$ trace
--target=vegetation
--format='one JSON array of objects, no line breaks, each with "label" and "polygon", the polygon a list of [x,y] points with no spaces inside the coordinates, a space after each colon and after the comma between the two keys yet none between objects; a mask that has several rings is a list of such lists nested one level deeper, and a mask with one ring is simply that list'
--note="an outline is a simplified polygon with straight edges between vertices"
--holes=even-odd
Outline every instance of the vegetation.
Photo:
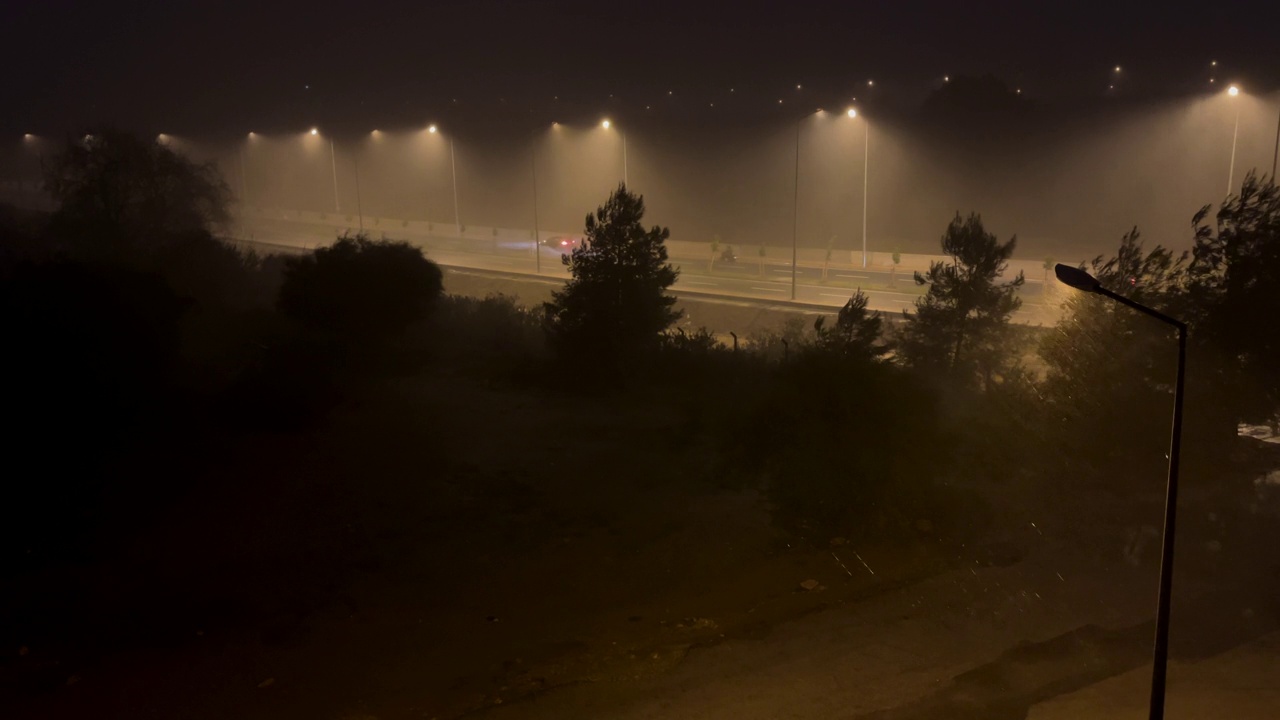
[{"label": "vegetation", "polygon": [[[928,291],[904,317],[879,315],[859,290],[835,314],[789,318],[730,350],[707,328],[677,327],[665,227],[644,227],[644,199],[620,186],[586,222],[586,239],[566,260],[572,278],[550,303],[531,309],[504,295],[475,298],[446,295],[442,271],[411,244],[343,235],[328,247],[288,258],[243,252],[216,238],[225,206],[221,181],[162,147],[103,133],[100,140],[73,143],[56,161],[60,209],[43,223],[0,214],[0,309],[10,323],[3,370],[19,381],[4,404],[19,473],[5,479],[13,507],[0,538],[9,574],[31,578],[141,546],[167,547],[162,511],[182,506],[179,526],[212,496],[231,517],[207,518],[195,533],[221,529],[192,577],[217,567],[230,582],[187,582],[190,597],[232,597],[252,608],[265,578],[281,578],[263,613],[274,618],[301,577],[332,600],[338,572],[414,555],[412,550],[361,554],[404,533],[423,543],[465,532],[503,506],[503,551],[540,519],[523,504],[550,487],[615,491],[623,474],[634,484],[628,503],[660,494],[659,507],[677,506],[696,488],[760,496],[789,545],[843,538],[925,547],[948,557],[993,522],[1025,533],[1030,512],[1066,520],[1097,492],[1148,496],[1165,458],[1173,346],[1168,329],[1099,296],[1066,294],[1061,321],[1046,332],[1011,324],[1023,278],[1003,279],[1016,240],[998,241],[976,215],[954,218],[940,242],[950,259],[915,277]],[[1089,268],[1109,289],[1192,321],[1191,438],[1232,439],[1237,421],[1274,422],[1280,402],[1276,335],[1255,322],[1280,310],[1265,286],[1280,270],[1280,195],[1251,176],[1208,223],[1208,208],[1198,214],[1192,255],[1145,247],[1136,229],[1122,238],[1113,256],[1095,258]],[[517,443],[522,454],[488,488],[477,479],[476,461],[455,448],[483,436],[504,453]],[[59,610],[47,613],[47,626],[70,636],[111,625]],[[269,527],[272,543],[235,540],[250,517]],[[359,456],[328,452],[354,431],[367,449]],[[398,414],[414,403],[424,408],[411,425]],[[130,597],[121,618],[148,616]],[[349,424],[361,406],[376,428]],[[386,483],[375,493],[362,482],[375,474]],[[494,435],[494,417],[519,414]],[[339,465],[360,483],[338,485]],[[252,467],[249,479],[217,469]],[[186,637],[193,620],[172,620]],[[556,542],[577,532],[556,526]]]},{"label": "vegetation", "polygon": [[1003,244],[984,228],[980,217],[976,213],[962,219],[958,212],[941,240],[943,253],[952,257],[952,263],[934,262],[926,274],[915,273],[916,285],[930,285],[926,295],[915,302],[916,313],[905,313],[905,327],[899,340],[898,355],[906,365],[931,373],[944,374],[964,384],[982,383],[986,387],[1011,370],[1017,357],[1010,343],[1009,323],[1012,315],[1022,304],[1015,292],[1025,283],[1022,274],[1007,282],[996,282],[1005,270],[1016,246],[1016,237]]},{"label": "vegetation", "polygon": [[665,241],[669,235],[668,229],[655,226],[646,230],[642,223],[645,210],[643,199],[620,186],[594,214],[586,217],[585,241],[573,249],[572,254],[561,259],[570,269],[571,279],[545,306],[547,331],[553,345],[564,354],[608,367],[656,348],[664,332],[681,316],[673,307],[676,299],[665,292],[677,278],[677,272],[669,263]]},{"label": "vegetation", "polygon": [[434,308],[443,292],[442,274],[438,266],[424,257],[421,250],[404,242],[370,239],[364,234],[352,236],[344,234],[332,245],[286,261],[278,301],[280,311],[313,331],[359,344],[380,343],[403,334],[409,327],[426,319]]}]

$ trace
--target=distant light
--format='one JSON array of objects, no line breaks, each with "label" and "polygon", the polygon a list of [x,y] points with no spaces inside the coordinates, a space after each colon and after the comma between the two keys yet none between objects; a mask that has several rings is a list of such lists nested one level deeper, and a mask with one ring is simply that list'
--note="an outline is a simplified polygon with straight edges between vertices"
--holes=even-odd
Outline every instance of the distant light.
[{"label": "distant light", "polygon": [[1114,72],[1119,73],[1120,73],[1122,69],[1121,66],[1117,65],[1114,69]]},{"label": "distant light", "polygon": [[23,136],[24,141],[31,141],[35,139],[37,137],[33,134],[29,133],[25,133]]},{"label": "distant light", "polygon": [[673,95],[673,91],[670,91],[669,89],[668,94],[669,96]]},{"label": "distant light", "polygon": [[869,87],[874,86],[874,80],[869,80],[868,79],[867,84]]},{"label": "distant light", "polygon": [[802,89],[802,85],[801,84],[797,84],[796,87],[797,90],[801,90]]},{"label": "distant light", "polygon": [[734,93],[735,91],[735,89],[734,88],[730,88],[729,91],[730,93]]},{"label": "distant light", "polygon": [[377,129],[373,129],[370,134],[374,136],[380,135],[380,131]]},{"label": "distant light", "polygon": [[1212,67],[1216,67],[1216,60],[1210,62],[1210,66]]},{"label": "distant light", "polygon": [[310,131],[310,135],[314,136],[318,135],[318,129],[313,127]]},{"label": "distant light", "polygon": [[779,104],[783,104],[783,100],[782,99],[778,99],[777,103]]},{"label": "distant light", "polygon": [[157,136],[157,142],[164,143],[168,137],[165,133],[159,133]]},{"label": "distant light", "polygon": [[1238,87],[1233,85],[1228,88],[1228,94],[1233,97],[1238,95],[1240,91]]},{"label": "distant light", "polygon": [[857,118],[857,113],[856,109],[849,108],[846,113],[849,118]]},{"label": "distant light", "polygon": [[561,125],[557,121],[553,121],[550,125],[554,128],[557,128]]},{"label": "distant light", "polygon": [[249,131],[247,136],[251,138],[256,137],[256,133],[253,131]]},{"label": "distant light", "polygon": [[645,107],[646,110],[650,110],[651,108],[651,106],[647,105]]},{"label": "distant light", "polygon": [[437,133],[438,129],[436,125],[435,124],[431,124],[427,129],[429,133]]},{"label": "distant light", "polygon": [[1215,79],[1214,78],[1210,78],[1209,81],[1210,83],[1214,83],[1215,81]]},{"label": "distant light", "polygon": [[949,82],[950,80],[949,76],[944,76],[944,82]]},{"label": "distant light", "polygon": [[1019,88],[1017,89],[1016,90],[1016,94],[1021,94],[1022,90]]},{"label": "distant light", "polygon": [[710,108],[711,107],[714,107],[714,102],[709,103]]},{"label": "distant light", "polygon": [[1109,89],[1112,90],[1114,89],[1114,85],[1109,85]]},{"label": "distant light", "polygon": [[602,121],[601,125],[603,129],[609,129],[611,125],[610,121],[606,119]]}]

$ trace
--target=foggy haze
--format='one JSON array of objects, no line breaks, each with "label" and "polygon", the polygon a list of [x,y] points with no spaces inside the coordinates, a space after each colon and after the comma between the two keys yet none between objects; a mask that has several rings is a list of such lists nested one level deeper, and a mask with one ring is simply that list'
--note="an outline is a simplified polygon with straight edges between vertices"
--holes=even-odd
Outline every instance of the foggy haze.
[{"label": "foggy haze", "polygon": [[[977,211],[1000,236],[1019,236],[1018,258],[1080,261],[1109,250],[1134,225],[1150,240],[1182,251],[1191,245],[1190,218],[1202,205],[1219,203],[1226,195],[1237,111],[1240,120],[1232,183],[1236,189],[1249,170],[1270,174],[1280,97],[1218,94],[1073,112],[1032,105],[1021,115],[956,113],[939,118],[921,114],[881,118],[865,111],[850,119],[840,106],[800,118],[780,112],[775,119],[680,121],[651,114],[601,115],[594,124],[561,122],[521,134],[518,121],[484,127],[388,128],[361,134],[255,133],[236,142],[213,142],[178,136],[168,142],[198,160],[215,160],[242,205],[259,208],[310,211],[376,218],[529,230],[533,226],[535,162],[538,224],[543,232],[579,234],[584,217],[625,175],[631,187],[644,195],[653,222],[672,228],[672,239],[705,242],[716,236],[733,246],[791,246],[793,230],[801,247],[860,250],[863,239],[863,178],[866,171],[867,245],[872,252],[933,253],[941,229],[956,212]],[[29,138],[10,144],[3,163],[5,179],[33,183],[39,178],[39,150],[50,138]],[[395,237],[394,223],[378,223],[377,231]],[[453,209],[456,173],[458,217]]]}]

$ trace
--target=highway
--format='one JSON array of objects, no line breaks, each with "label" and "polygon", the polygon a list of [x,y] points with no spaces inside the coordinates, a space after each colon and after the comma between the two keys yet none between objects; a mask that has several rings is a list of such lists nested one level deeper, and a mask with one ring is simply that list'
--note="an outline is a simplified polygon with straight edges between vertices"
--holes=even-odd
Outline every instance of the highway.
[{"label": "highway", "polygon": [[[860,287],[869,298],[869,308],[893,313],[912,308],[924,290],[915,285],[910,272],[897,272],[892,279],[887,271],[832,266],[827,270],[825,283],[821,266],[798,265],[795,269],[795,294],[792,298],[792,269],[789,263],[766,258],[762,266],[758,258],[738,258],[736,262],[716,261],[713,266],[707,258],[672,257],[670,261],[681,273],[673,289],[674,294],[706,295],[839,308]],[[541,257],[535,259],[530,242],[428,235],[401,229],[387,235],[391,239],[403,240],[423,249],[429,258],[443,266],[566,279],[570,277],[557,248],[540,247]],[[338,234],[332,225],[272,219],[259,219],[244,224],[237,240],[258,245],[268,250],[303,251],[330,244]],[[1040,324],[1050,322],[1040,300],[1040,283],[1028,283],[1022,291],[1024,306],[1013,318],[1021,324]]]}]

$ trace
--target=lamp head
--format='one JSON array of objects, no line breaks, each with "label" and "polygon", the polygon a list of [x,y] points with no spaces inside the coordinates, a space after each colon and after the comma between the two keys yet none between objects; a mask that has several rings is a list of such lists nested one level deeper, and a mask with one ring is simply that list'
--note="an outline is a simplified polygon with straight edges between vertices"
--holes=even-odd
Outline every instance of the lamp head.
[{"label": "lamp head", "polygon": [[1055,267],[1055,274],[1058,280],[1071,287],[1087,292],[1098,292],[1101,286],[1099,281],[1083,269],[1074,267],[1059,263]]}]

